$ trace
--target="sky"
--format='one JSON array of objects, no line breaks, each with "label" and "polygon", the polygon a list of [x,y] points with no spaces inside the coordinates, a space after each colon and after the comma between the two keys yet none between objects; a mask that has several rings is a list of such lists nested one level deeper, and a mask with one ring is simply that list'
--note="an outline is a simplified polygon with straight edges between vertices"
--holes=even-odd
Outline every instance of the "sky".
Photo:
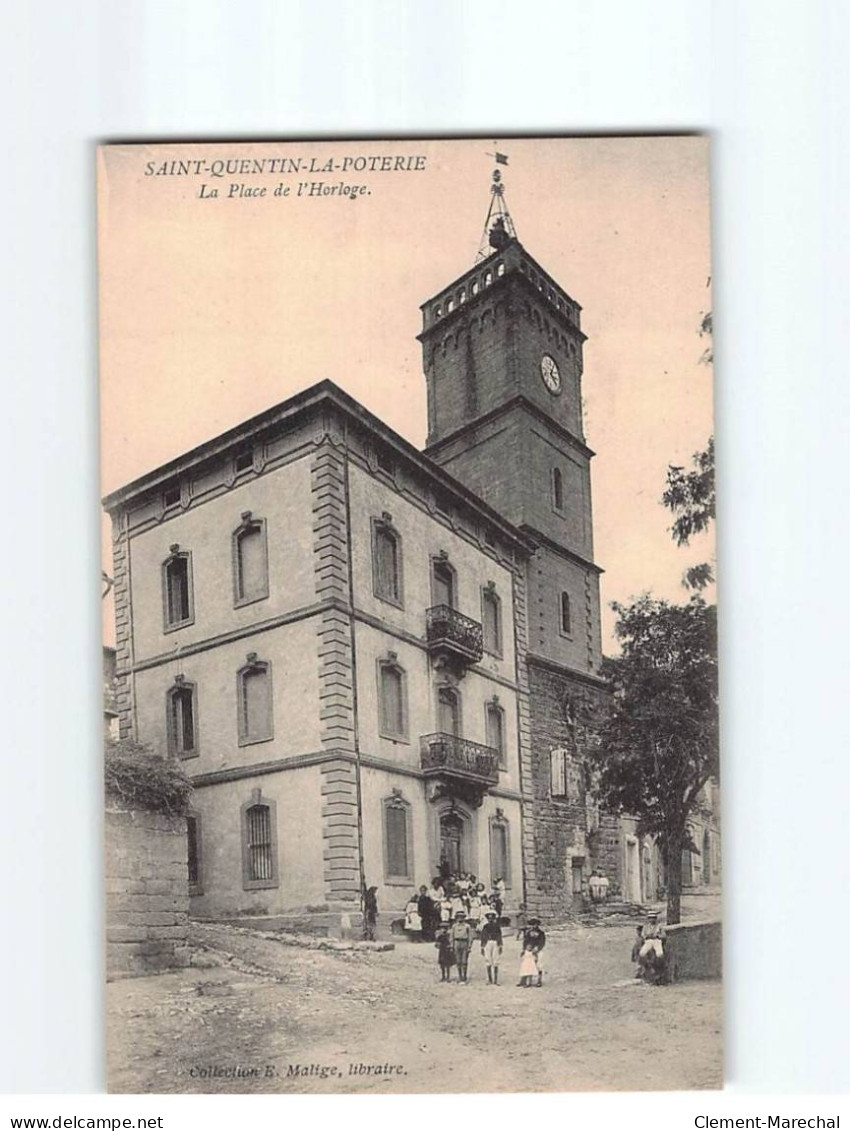
[{"label": "sky", "polygon": [[[705,137],[636,138],[275,142],[103,147],[99,153],[99,263],[102,486],[105,494],[320,380],[330,378],[417,447],[425,446],[426,392],[417,333],[421,330],[420,305],[474,264],[489,202],[494,151],[509,156],[500,171],[519,241],[583,308],[585,429],[592,460],[595,556],[602,568],[603,648],[614,651],[612,601],[627,601],[645,591],[679,602],[687,597],[680,580],[687,566],[713,557],[713,533],[677,549],[668,532],[672,517],[660,504],[668,464],[686,464],[712,433],[712,369],[700,361],[709,342],[697,333],[704,314],[711,309],[709,146]],[[108,521],[104,520],[104,569],[111,571]],[[105,635],[112,642],[111,604],[105,603]]]}]

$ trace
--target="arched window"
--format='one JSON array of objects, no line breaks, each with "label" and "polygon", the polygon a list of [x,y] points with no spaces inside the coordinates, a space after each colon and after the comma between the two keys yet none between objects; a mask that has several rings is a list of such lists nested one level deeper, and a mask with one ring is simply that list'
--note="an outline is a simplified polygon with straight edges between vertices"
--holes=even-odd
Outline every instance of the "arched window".
[{"label": "arched window", "polygon": [[394,789],[392,795],[382,802],[385,883],[411,884],[414,878],[413,847],[411,805],[405,800],[400,790]]},{"label": "arched window", "polygon": [[485,651],[494,655],[501,656],[502,648],[501,601],[492,582],[482,589],[482,612],[483,646]]},{"label": "arched window", "polygon": [[273,706],[271,672],[270,664],[257,659],[256,653],[249,653],[246,666],[239,671],[237,679],[239,745],[246,745],[273,739]]},{"label": "arched window", "polygon": [[511,888],[510,833],[509,823],[501,811],[497,809],[496,816],[490,818],[489,824],[490,844],[490,863],[491,883],[501,878],[507,888]]},{"label": "arched window", "polygon": [[403,601],[401,543],[400,535],[393,525],[391,517],[386,511],[381,519],[372,519],[373,592],[376,596],[391,603],[401,606]]},{"label": "arched window", "polygon": [[162,564],[164,631],[171,631],[191,624],[194,618],[192,584],[191,557],[189,552],[181,550],[179,544],[173,544],[170,548],[170,554]]},{"label": "arched window", "polygon": [[438,732],[455,736],[460,736],[461,730],[460,696],[456,689],[444,685],[438,689]]},{"label": "arched window", "polygon": [[269,597],[266,520],[253,517],[249,510],[242,513],[240,526],[233,532],[234,601],[237,606],[250,603]]},{"label": "arched window", "polygon": [[572,632],[571,615],[571,604],[569,594],[565,591],[560,594],[560,630],[563,635],[570,636]]},{"label": "arched window", "polygon": [[261,789],[252,790],[251,800],[242,805],[243,888],[248,890],[278,887],[278,865],[276,803],[263,796]]},{"label": "arched window", "polygon": [[485,707],[486,744],[498,752],[498,765],[501,770],[507,770],[507,758],[504,711],[499,704],[498,698],[494,697]]},{"label": "arched window", "polygon": [[167,727],[168,749],[171,754],[180,757],[193,757],[198,755],[196,708],[196,689],[194,684],[186,682],[182,676],[178,676],[173,687],[167,691]]},{"label": "arched window", "polygon": [[554,467],[552,471],[552,504],[554,509],[559,512],[563,512],[564,508],[564,497],[563,476],[560,467]]},{"label": "arched window", "polygon": [[382,735],[395,739],[407,740],[407,720],[406,679],[404,670],[397,662],[396,653],[389,653],[387,658],[378,661],[378,676],[380,731]]}]

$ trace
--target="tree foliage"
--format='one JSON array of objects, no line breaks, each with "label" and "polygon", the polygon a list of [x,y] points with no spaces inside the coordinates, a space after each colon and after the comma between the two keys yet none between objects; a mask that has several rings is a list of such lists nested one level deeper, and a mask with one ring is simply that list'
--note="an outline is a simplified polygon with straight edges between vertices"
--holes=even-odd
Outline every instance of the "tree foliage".
[{"label": "tree foliage", "polygon": [[107,741],[104,760],[106,797],[126,810],[141,809],[173,816],[184,816],[188,811],[192,789],[191,783],[179,765],[175,761],[152,752],[148,747],[128,739]]},{"label": "tree foliage", "polygon": [[[665,492],[662,496],[662,504],[676,516],[670,531],[678,546],[688,545],[692,536],[705,532],[714,520],[716,513],[715,462],[714,438],[710,436],[706,450],[694,453],[690,470],[673,464],[668,466]],[[715,579],[711,563],[702,563],[686,571],[684,583],[689,589],[702,590]]]},{"label": "tree foliage", "polygon": [[700,805],[700,793],[711,778],[719,776],[717,683],[716,610],[696,594],[683,606],[644,596],[630,606],[612,605],[619,618],[615,632],[621,644],[621,654],[604,661],[603,672],[613,693],[600,730],[601,741],[595,751],[598,791],[606,807],[638,817],[640,833],[655,835],[668,858],[668,923],[679,922],[681,882],[680,860],[682,848],[687,846],[687,820]]}]

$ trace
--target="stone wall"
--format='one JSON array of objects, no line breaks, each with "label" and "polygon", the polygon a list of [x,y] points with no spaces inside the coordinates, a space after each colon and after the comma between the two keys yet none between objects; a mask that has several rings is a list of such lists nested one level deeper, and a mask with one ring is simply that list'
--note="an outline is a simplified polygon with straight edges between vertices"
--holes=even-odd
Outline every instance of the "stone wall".
[{"label": "stone wall", "polygon": [[717,921],[677,924],[667,928],[667,939],[665,946],[671,981],[679,981],[687,979],[699,979],[720,978],[722,973],[722,924]]},{"label": "stone wall", "polygon": [[145,811],[106,810],[106,867],[107,979],[145,974],[188,964],[188,911],[189,907],[186,820]]}]

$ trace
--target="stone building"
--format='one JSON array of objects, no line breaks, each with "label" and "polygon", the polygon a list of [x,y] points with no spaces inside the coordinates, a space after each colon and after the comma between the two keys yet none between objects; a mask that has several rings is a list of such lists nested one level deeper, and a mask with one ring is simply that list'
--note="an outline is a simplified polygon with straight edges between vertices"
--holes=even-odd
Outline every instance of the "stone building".
[{"label": "stone building", "polygon": [[421,340],[428,397],[428,446],[421,454],[329,381],[315,386],[113,493],[104,501],[113,521],[120,733],[171,751],[186,762],[196,790],[188,850],[193,913],[214,915],[310,913],[332,917],[358,909],[362,886],[375,884],[381,909],[401,909],[412,891],[443,867],[507,882],[509,905],[521,899],[545,916],[567,914],[584,902],[591,870],[604,868],[615,893],[636,900],[651,898],[658,888],[658,853],[628,823],[598,811],[583,758],[594,733],[587,721],[602,696],[599,567],[594,561],[589,449],[582,421],[583,334],[579,306],[517,241],[496,226],[490,254],[424,304]]}]

